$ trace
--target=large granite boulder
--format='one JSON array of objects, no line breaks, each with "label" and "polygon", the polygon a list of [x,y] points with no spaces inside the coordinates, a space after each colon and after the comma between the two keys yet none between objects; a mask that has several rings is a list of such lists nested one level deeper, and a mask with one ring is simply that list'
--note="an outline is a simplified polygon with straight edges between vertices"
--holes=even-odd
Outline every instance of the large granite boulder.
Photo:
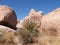
[{"label": "large granite boulder", "polygon": [[60,8],[57,9],[49,13],[42,17],[41,22],[40,34],[40,38],[39,39],[40,45],[60,45]]},{"label": "large granite boulder", "polygon": [[60,9],[59,8],[55,10],[42,17],[41,22],[41,26],[42,30],[49,31],[47,32],[53,35],[57,35],[57,33],[60,33]]},{"label": "large granite boulder", "polygon": [[9,7],[5,5],[0,5],[0,25],[4,25],[13,29],[16,29],[17,19],[15,11]]}]

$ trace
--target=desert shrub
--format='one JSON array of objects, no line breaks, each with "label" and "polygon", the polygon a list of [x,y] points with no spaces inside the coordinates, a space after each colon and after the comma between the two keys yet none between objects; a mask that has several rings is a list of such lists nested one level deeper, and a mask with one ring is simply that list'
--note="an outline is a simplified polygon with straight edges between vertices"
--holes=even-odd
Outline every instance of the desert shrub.
[{"label": "desert shrub", "polygon": [[17,31],[20,36],[22,36],[24,43],[25,44],[32,43],[36,42],[35,38],[36,39],[37,36],[38,38],[39,32],[37,29],[37,25],[33,20],[29,20],[24,23],[22,28],[18,29],[18,31]]}]

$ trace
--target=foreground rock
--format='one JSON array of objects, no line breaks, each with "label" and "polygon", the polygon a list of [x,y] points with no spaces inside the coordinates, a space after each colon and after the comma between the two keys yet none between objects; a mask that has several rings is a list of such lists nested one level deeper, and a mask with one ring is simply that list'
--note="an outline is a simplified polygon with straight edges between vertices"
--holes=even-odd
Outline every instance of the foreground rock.
[{"label": "foreground rock", "polygon": [[0,25],[0,45],[21,45],[21,42],[19,41],[19,37],[16,32],[16,31],[10,28]]},{"label": "foreground rock", "polygon": [[17,19],[15,11],[9,7],[4,5],[0,5],[0,25],[4,25],[13,29],[16,29]]}]

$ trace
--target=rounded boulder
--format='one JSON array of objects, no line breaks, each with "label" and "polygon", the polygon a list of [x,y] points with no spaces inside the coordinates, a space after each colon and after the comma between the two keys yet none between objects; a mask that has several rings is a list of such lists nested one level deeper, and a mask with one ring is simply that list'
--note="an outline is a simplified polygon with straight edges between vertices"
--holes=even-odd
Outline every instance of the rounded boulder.
[{"label": "rounded boulder", "polygon": [[9,7],[5,5],[0,5],[0,25],[3,25],[9,27],[13,29],[16,29],[17,19],[15,11]]}]

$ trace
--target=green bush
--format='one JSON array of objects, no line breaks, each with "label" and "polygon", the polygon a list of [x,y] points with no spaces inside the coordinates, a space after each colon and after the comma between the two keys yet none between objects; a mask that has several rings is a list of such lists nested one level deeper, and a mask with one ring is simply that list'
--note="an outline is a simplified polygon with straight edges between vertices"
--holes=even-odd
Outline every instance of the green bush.
[{"label": "green bush", "polygon": [[37,25],[33,20],[29,20],[24,23],[22,28],[18,29],[18,32],[20,36],[22,36],[24,43],[24,44],[33,43],[35,42],[35,37],[38,37],[39,33],[39,32],[36,27],[37,27]]}]

